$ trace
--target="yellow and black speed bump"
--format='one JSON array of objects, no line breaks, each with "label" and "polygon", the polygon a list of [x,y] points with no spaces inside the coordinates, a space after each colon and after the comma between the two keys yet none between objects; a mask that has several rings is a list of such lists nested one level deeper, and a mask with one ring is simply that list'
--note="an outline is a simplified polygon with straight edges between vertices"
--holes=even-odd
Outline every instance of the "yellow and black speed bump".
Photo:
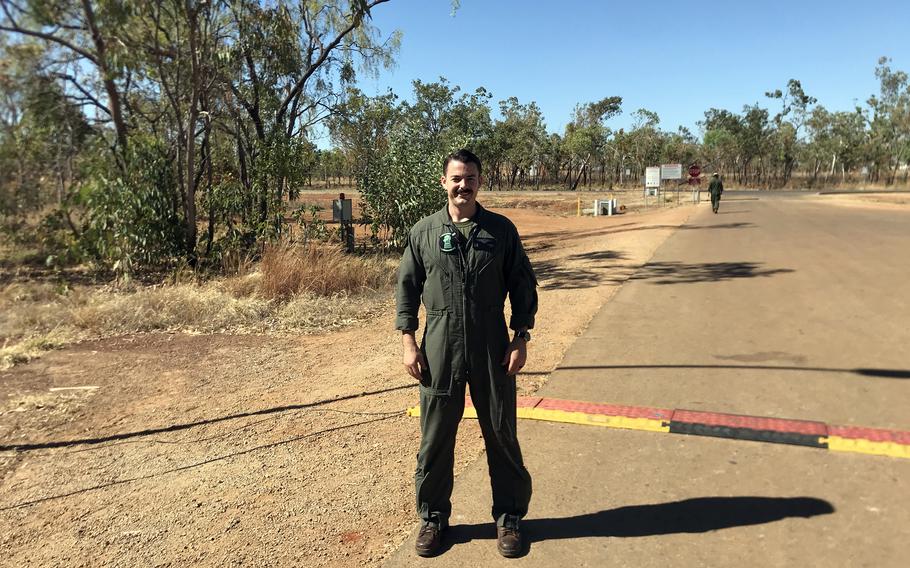
[{"label": "yellow and black speed bump", "polygon": [[[516,414],[519,418],[618,428],[746,440],[804,446],[842,452],[853,452],[910,459],[910,432],[849,426],[831,426],[821,422],[684,410],[607,404],[533,397],[518,397]],[[466,400],[464,417],[476,419],[477,415],[469,396]],[[409,416],[419,416],[419,406],[408,409]]]}]

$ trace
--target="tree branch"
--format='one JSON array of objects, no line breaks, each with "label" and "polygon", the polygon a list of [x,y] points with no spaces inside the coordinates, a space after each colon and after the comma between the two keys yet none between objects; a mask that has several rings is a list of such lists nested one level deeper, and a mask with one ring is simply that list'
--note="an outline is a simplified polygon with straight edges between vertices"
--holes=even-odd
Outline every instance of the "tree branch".
[{"label": "tree branch", "polygon": [[54,76],[70,83],[83,95],[85,100],[89,100],[97,107],[105,112],[109,116],[111,116],[110,109],[102,103],[80,84],[74,76],[65,73],[55,72]]},{"label": "tree branch", "polygon": [[342,42],[344,38],[354,30],[361,25],[364,15],[369,13],[369,10],[377,5],[388,2],[390,0],[374,0],[359,12],[355,12],[349,25],[341,31],[338,34],[330,43],[322,48],[319,56],[315,62],[311,64],[287,95],[279,107],[276,118],[279,123],[283,120],[288,108],[294,99],[299,96],[306,82],[322,65],[328,58],[331,52]]}]

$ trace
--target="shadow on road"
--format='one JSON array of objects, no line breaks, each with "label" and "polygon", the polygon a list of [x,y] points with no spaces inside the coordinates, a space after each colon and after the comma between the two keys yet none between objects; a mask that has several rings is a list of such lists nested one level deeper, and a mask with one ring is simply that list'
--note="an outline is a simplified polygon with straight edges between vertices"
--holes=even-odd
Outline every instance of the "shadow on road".
[{"label": "shadow on road", "polygon": [[[685,533],[701,533],[721,529],[769,523],[792,517],[807,518],[835,513],[835,507],[828,501],[809,497],[792,497],[786,498],[747,496],[732,497],[703,497],[665,503],[629,506],[592,513],[561,518],[527,519],[522,524],[529,544],[550,540],[598,537],[638,537]],[[493,523],[451,526],[444,542],[446,547],[475,540],[496,538]]]},{"label": "shadow on road", "polygon": [[[589,253],[582,253],[559,259],[534,263],[534,269],[542,288],[550,289],[572,289],[587,288],[607,284],[618,284],[631,280],[643,280],[659,285],[713,282],[749,278],[764,278],[776,275],[796,272],[789,268],[763,268],[763,263],[751,262],[686,263],[673,261],[653,262],[638,267],[622,266],[615,263],[625,259],[625,254],[607,250]],[[564,266],[567,260],[581,265],[573,266]],[[611,273],[603,272],[610,269]]]},{"label": "shadow on road", "polygon": [[[624,281],[627,277],[618,278],[609,277],[597,271],[607,268],[612,268],[623,271],[627,274],[635,268],[614,266],[614,262],[627,259],[625,253],[609,250],[577,254],[554,260],[534,263],[534,271],[543,288],[579,289],[592,287],[605,283],[614,283]],[[587,263],[582,266],[564,266],[566,261]]]},{"label": "shadow on road", "polygon": [[648,263],[628,278],[632,280],[649,280],[658,285],[705,282],[713,282],[746,278],[767,277],[779,274],[795,272],[791,268],[761,268],[763,263],[749,262],[686,263],[672,261]]},{"label": "shadow on road", "polygon": [[[537,232],[528,233],[523,236],[523,240],[528,250],[537,251],[552,247],[554,242],[568,242],[585,239],[591,237],[608,235],[629,232],[669,229],[692,230],[741,229],[756,227],[752,222],[735,222],[704,225],[673,225],[665,224],[645,225],[629,222],[597,229],[582,231],[559,231]],[[541,246],[540,242],[548,244]]]}]

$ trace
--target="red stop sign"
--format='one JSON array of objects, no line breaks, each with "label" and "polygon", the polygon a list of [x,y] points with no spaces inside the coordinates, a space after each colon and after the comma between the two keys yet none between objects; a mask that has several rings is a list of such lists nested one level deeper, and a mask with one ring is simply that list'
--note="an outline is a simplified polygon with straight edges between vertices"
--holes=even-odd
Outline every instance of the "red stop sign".
[{"label": "red stop sign", "polygon": [[697,165],[691,165],[688,169],[688,173],[690,177],[697,177],[700,175],[701,171],[700,167]]}]

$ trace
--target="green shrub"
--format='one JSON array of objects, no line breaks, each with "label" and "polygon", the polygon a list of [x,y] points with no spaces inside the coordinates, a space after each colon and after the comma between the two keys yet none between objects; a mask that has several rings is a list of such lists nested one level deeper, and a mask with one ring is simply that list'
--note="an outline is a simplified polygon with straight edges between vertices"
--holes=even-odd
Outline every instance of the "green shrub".
[{"label": "green shrub", "polygon": [[407,125],[392,134],[387,153],[372,158],[357,180],[363,203],[365,222],[369,223],[374,241],[384,237],[388,246],[399,247],[404,245],[409,230],[419,219],[441,208],[446,202],[445,194],[439,183],[441,162],[445,153],[435,148],[425,135],[412,125]]},{"label": "green shrub", "polygon": [[140,267],[166,265],[182,254],[184,247],[184,229],[175,197],[177,184],[171,162],[162,143],[153,141],[143,141],[136,139],[131,147],[124,172],[109,177],[99,169],[83,184],[77,197],[77,205],[84,210],[83,229],[79,239],[79,245],[84,253],[119,273],[128,274]]}]

